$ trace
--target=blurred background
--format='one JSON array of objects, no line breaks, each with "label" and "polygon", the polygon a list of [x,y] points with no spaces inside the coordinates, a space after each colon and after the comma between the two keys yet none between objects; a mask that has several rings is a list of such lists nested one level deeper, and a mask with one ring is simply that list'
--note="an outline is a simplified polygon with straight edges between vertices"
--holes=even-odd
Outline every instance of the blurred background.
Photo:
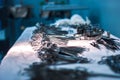
[{"label": "blurred background", "polygon": [[74,14],[78,14],[82,16],[84,18],[86,18],[87,15],[91,21],[92,24],[100,24],[101,27],[107,31],[118,37],[120,37],[120,31],[119,33],[120,27],[120,0],[0,0],[0,56],[1,54],[0,59],[2,59],[9,49],[15,42],[20,35],[24,30],[26,27],[30,27],[35,25],[38,22],[42,22],[48,24],[52,23],[59,19],[64,18],[69,18]]}]

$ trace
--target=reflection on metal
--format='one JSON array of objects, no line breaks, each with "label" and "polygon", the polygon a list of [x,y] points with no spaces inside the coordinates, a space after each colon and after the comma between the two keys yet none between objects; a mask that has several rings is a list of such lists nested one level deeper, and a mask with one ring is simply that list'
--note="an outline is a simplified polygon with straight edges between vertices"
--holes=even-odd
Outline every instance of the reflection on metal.
[{"label": "reflection on metal", "polygon": [[[56,44],[58,43],[62,43],[58,41],[60,40],[58,39],[59,40],[54,40],[58,38],[60,37],[53,38],[48,35],[45,32],[46,29],[42,28],[44,27],[46,27],[42,25],[44,24],[38,24],[36,25],[37,29],[33,32],[32,40],[32,44],[33,48],[35,47],[38,45],[37,49],[35,48],[35,49],[37,52],[38,53],[38,57],[44,62],[57,64],[60,60],[61,61],[65,63],[86,63],[90,62],[87,58],[79,57],[78,58],[78,53],[81,54],[84,50],[85,52],[85,48],[80,47],[60,47],[60,45],[64,46],[62,45],[64,44]],[[39,43],[35,45],[34,45],[35,43]],[[55,41],[52,41],[53,40]]]},{"label": "reflection on metal", "polygon": [[114,72],[119,73],[120,73],[120,55],[113,55],[115,56],[111,55],[113,56],[108,56],[107,58],[107,56],[102,58],[102,60],[98,63],[101,64],[107,64]]},{"label": "reflection on metal", "polygon": [[[48,40],[55,43],[56,44],[60,46],[64,46],[62,45],[66,46],[66,44],[67,44],[69,40],[76,40],[83,41],[82,44],[85,43],[83,40],[88,40],[86,41],[94,40],[94,42],[90,42],[90,46],[91,45],[96,48],[99,49],[100,49],[100,45],[98,44],[102,44],[103,45],[108,49],[112,51],[114,51],[119,50],[120,42],[117,42],[119,41],[110,37],[110,33],[106,33],[108,34],[105,36],[103,36],[104,30],[99,27],[95,26],[90,25],[92,24],[87,24],[71,25],[67,25],[69,24],[63,25],[59,25],[57,28],[55,25],[49,26],[44,25],[46,24],[39,24],[39,23],[36,25],[37,29],[33,32],[34,34],[39,33],[42,35],[42,41]],[[62,26],[66,27],[64,28],[71,28],[76,30],[78,32],[76,33],[75,33],[72,31],[71,32],[73,33],[69,33],[70,31],[68,30],[71,30],[71,29],[66,30],[62,30],[61,27]],[[79,44],[80,46],[80,43]]]},{"label": "reflection on metal", "polygon": [[9,8],[10,10],[11,15],[15,18],[23,18],[27,16],[28,12],[28,7],[20,5],[15,5],[17,6],[13,6]]},{"label": "reflection on metal", "polygon": [[[82,39],[87,40],[97,40],[101,38],[103,33],[104,33],[104,30],[96,26],[92,26],[91,24],[87,24],[73,25],[67,25],[69,24],[63,25],[59,25],[57,28],[55,25],[49,26],[47,26],[43,24],[38,24],[35,26],[41,30],[39,31],[44,31],[46,34],[51,35],[61,35],[62,36],[63,35],[69,37],[79,38],[81,41],[81,39],[84,40]],[[68,30],[66,30],[60,27],[62,26],[67,29]],[[77,33],[73,32],[76,31],[77,31]]]},{"label": "reflection on metal", "polygon": [[83,7],[75,5],[47,5],[43,6],[41,10],[46,11],[53,11],[66,10],[77,10],[75,9],[82,10],[88,10],[90,8],[86,7]]},{"label": "reflection on metal", "polygon": [[77,26],[77,35],[80,35],[80,40],[83,36],[83,39],[88,40],[97,40],[101,38],[103,33],[104,33],[104,30],[96,26],[88,25],[89,24],[85,24]]}]

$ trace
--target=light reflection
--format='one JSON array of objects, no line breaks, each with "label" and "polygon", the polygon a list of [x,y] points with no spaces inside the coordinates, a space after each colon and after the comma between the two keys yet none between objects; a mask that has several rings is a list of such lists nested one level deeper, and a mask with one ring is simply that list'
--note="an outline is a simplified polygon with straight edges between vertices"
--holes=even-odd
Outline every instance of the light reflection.
[{"label": "light reflection", "polygon": [[[14,44],[12,48],[8,51],[8,54],[12,55],[17,55],[23,53],[27,54],[34,53],[34,49],[33,51],[31,44],[28,42],[18,42]],[[11,53],[12,53],[13,54],[11,54]]]},{"label": "light reflection", "polygon": [[84,46],[88,46],[89,48],[90,44],[91,43],[95,41],[93,40],[69,40],[67,46],[79,46],[83,47]]}]

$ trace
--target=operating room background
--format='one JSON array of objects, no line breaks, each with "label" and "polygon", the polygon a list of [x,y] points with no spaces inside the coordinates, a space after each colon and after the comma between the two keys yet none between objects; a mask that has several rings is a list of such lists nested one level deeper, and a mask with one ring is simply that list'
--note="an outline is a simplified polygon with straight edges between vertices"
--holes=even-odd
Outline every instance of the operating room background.
[{"label": "operating room background", "polygon": [[[79,14],[84,17],[86,16],[90,17],[90,18],[94,24],[95,22],[96,24],[96,22],[100,24],[105,30],[110,31],[110,32],[118,37],[120,37],[119,30],[120,22],[119,18],[120,20],[120,0],[47,0],[53,2],[57,1],[55,2],[60,1],[65,1],[67,4],[72,5],[70,4],[81,6],[85,6],[89,8],[89,10],[88,11],[78,10],[74,10],[73,9],[72,14]],[[40,19],[40,15],[39,17],[40,11],[40,7],[41,7],[39,3],[43,1],[46,1],[44,0],[33,0],[27,1],[29,0],[23,0],[23,4],[26,5],[31,5],[33,6],[33,10],[36,21]],[[15,5],[16,4],[19,4],[20,3],[19,0],[14,0]],[[94,19],[95,20],[92,20],[91,17]],[[95,19],[93,18],[97,18]]]}]

